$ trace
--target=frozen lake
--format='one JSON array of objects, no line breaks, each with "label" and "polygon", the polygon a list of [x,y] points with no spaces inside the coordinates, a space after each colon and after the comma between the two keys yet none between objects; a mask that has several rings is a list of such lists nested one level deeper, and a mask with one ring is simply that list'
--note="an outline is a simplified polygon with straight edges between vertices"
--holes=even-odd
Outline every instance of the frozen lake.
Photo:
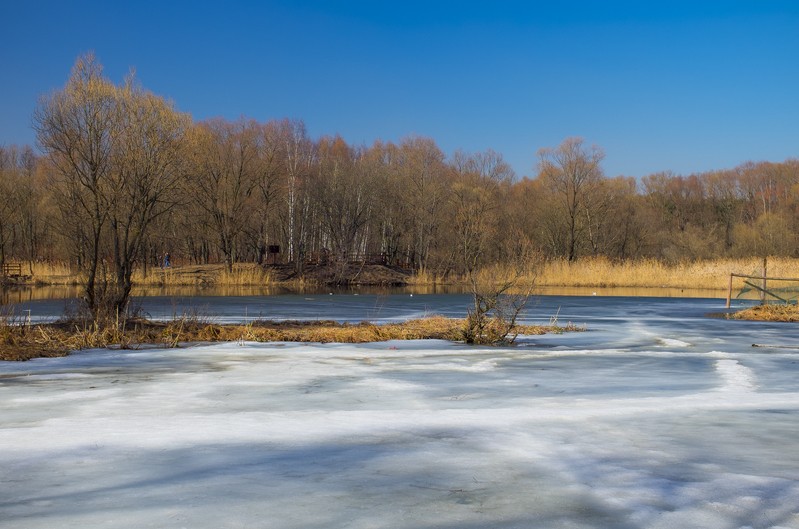
[{"label": "frozen lake", "polygon": [[[588,326],[585,333],[524,337],[516,348],[477,348],[437,341],[345,345],[234,343],[169,350],[83,351],[66,358],[0,364],[0,528],[253,528],[746,528],[799,528],[799,349],[774,347],[752,348],[752,344],[799,346],[799,326],[729,321],[704,317],[724,306],[721,299],[546,297],[529,309],[526,321],[547,323],[552,317]],[[430,314],[462,315],[469,298],[462,296],[321,296],[199,300],[209,318],[224,321],[269,317],[388,321]],[[167,317],[186,308],[184,303],[149,299],[142,306],[152,317]]]}]

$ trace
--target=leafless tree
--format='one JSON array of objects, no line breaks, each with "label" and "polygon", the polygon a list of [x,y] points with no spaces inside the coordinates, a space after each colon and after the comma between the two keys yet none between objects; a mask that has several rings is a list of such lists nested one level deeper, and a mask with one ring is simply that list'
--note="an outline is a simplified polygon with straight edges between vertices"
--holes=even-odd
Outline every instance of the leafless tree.
[{"label": "leafless tree", "polygon": [[193,129],[192,138],[193,163],[192,167],[191,186],[196,202],[209,217],[216,232],[217,240],[228,270],[232,271],[237,252],[236,242],[255,212],[255,192],[259,183],[259,154],[260,130],[256,122],[244,120],[233,122],[216,119],[198,125]]},{"label": "leafless tree", "polygon": [[602,176],[601,162],[604,157],[602,150],[595,146],[588,148],[583,145],[583,140],[579,138],[568,138],[555,149],[547,148],[539,150],[539,165],[541,177],[546,181],[557,200],[558,214],[564,216],[566,227],[566,257],[570,262],[576,258],[578,242],[583,230],[580,220],[587,203],[586,199],[595,189]]},{"label": "leafless tree", "polygon": [[132,271],[151,223],[173,204],[175,187],[180,176],[180,146],[190,118],[175,111],[171,104],[137,86],[132,76],[120,87],[103,77],[101,64],[90,54],[78,58],[65,87],[42,99],[34,115],[34,125],[39,142],[53,168],[52,190],[61,209],[65,235],[70,236],[81,257],[80,262],[86,272],[85,300],[96,320],[124,317],[130,293]]}]

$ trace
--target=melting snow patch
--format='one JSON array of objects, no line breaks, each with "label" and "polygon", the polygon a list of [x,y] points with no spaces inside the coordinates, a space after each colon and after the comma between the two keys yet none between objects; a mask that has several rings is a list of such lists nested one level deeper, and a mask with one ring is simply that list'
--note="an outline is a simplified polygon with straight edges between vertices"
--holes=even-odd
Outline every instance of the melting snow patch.
[{"label": "melting snow patch", "polygon": [[682,348],[689,347],[692,345],[689,343],[678,339],[662,338],[662,337],[657,339],[657,342],[661,345],[665,347],[677,347]]},{"label": "melting snow patch", "polygon": [[748,392],[755,391],[758,387],[754,373],[751,369],[741,364],[738,360],[724,358],[715,361],[715,369],[722,379],[723,384],[718,391],[731,391]]}]

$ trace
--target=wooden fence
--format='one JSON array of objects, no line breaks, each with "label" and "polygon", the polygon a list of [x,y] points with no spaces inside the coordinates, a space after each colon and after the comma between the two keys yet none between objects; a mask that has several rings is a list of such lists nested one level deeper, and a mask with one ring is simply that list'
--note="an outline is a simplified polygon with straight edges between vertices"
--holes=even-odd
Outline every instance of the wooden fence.
[{"label": "wooden fence", "polygon": [[2,268],[2,273],[4,278],[8,278],[17,279],[23,277],[22,270],[22,265],[19,263],[3,263]]}]

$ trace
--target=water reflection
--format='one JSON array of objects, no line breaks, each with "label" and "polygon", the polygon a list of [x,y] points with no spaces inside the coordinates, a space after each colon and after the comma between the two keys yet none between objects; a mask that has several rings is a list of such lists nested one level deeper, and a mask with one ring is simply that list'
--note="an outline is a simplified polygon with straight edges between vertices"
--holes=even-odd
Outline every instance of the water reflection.
[{"label": "water reflection", "polygon": [[299,285],[295,286],[275,285],[251,286],[220,286],[202,287],[188,286],[154,287],[146,287],[134,288],[133,297],[241,297],[289,295],[352,294],[377,295],[408,294],[460,294],[468,291],[465,286],[442,285],[426,285],[401,287],[387,286],[325,286],[311,285],[307,286]]},{"label": "water reflection", "polygon": [[538,288],[536,293],[540,295],[555,296],[600,296],[623,297],[645,297],[668,298],[711,298],[724,299],[727,293],[722,289],[676,288],[652,287],[611,287],[607,288],[597,287],[578,287],[544,286]]},{"label": "water reflection", "polygon": [[[268,285],[264,286],[188,286],[153,287],[135,287],[132,295],[137,298],[160,297],[186,298],[199,297],[248,297],[290,295],[350,294],[377,295],[416,294],[420,295],[468,293],[468,287],[461,285],[416,285],[401,287],[373,286],[355,286],[333,287]],[[537,288],[536,294],[547,296],[587,296],[693,298],[710,298],[723,299],[727,293],[720,289],[659,288],[633,287],[615,287],[611,288],[543,286]],[[80,298],[82,291],[80,286],[17,286],[0,289],[0,305],[17,305],[36,300],[63,300]],[[751,292],[738,299],[756,299],[756,294]]]},{"label": "water reflection", "polygon": [[18,286],[8,287],[0,289],[0,303],[3,305],[15,305],[36,300],[62,300],[79,298],[81,294],[81,288],[77,286],[67,286],[63,285],[53,286]]}]

